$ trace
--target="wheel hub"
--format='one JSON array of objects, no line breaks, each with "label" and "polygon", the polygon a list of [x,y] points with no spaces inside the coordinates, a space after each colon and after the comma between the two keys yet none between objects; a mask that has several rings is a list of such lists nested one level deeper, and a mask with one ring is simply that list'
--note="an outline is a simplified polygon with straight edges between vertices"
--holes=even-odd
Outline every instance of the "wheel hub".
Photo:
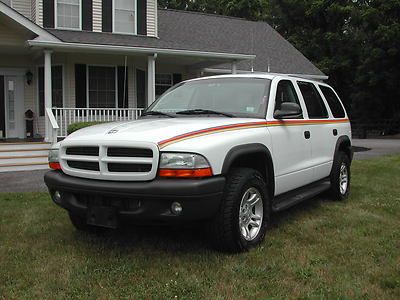
[{"label": "wheel hub", "polygon": [[243,195],[240,206],[239,215],[239,225],[240,231],[244,239],[250,241],[256,238],[260,230],[263,218],[263,203],[262,199],[261,194],[256,188],[252,187],[247,189]]},{"label": "wheel hub", "polygon": [[343,195],[347,192],[348,184],[348,174],[347,165],[344,163],[343,162],[340,169],[339,178],[340,193]]}]

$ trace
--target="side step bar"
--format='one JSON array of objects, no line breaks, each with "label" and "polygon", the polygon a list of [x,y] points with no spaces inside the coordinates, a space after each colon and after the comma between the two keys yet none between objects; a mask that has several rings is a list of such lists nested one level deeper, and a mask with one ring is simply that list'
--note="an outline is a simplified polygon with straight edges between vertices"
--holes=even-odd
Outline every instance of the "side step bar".
[{"label": "side step bar", "polygon": [[272,208],[273,212],[278,212],[286,209],[299,203],[303,201],[311,198],[330,189],[330,181],[329,177],[324,179],[316,182],[283,194],[276,197],[273,202]]}]

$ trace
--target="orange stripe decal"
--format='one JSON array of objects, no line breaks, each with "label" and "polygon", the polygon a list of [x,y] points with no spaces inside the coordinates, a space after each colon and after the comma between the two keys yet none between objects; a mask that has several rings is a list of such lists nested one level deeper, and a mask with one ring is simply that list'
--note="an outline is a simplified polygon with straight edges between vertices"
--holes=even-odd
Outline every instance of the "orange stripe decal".
[{"label": "orange stripe decal", "polygon": [[338,120],[294,120],[272,121],[267,121],[243,123],[213,127],[190,132],[173,137],[159,142],[158,145],[162,148],[175,143],[189,139],[201,136],[228,131],[245,129],[266,127],[275,126],[299,126],[306,125],[327,124],[346,123],[350,121],[347,119],[342,119]]}]

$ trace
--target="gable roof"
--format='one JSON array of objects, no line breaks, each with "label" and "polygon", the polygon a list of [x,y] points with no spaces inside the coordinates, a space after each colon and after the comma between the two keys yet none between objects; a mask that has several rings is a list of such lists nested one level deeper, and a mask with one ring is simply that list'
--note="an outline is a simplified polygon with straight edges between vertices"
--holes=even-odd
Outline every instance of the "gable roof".
[{"label": "gable roof", "polygon": [[55,36],[49,33],[49,32],[33,22],[17,11],[4,3],[0,1],[0,16],[4,16],[11,20],[16,24],[17,24],[21,27],[26,29],[36,35],[36,38],[40,40],[59,41]]},{"label": "gable roof", "polygon": [[[264,22],[255,22],[237,18],[193,12],[174,10],[158,9],[158,38],[153,37],[124,35],[119,34],[49,29],[47,30],[65,43],[74,43],[147,48],[162,49],[167,49],[247,55],[257,55],[253,63],[249,61],[242,61],[238,63],[238,70],[252,70],[260,72],[271,72],[291,74],[303,74],[321,76],[325,75],[268,24]],[[226,65],[221,65],[217,68],[231,68]]]}]

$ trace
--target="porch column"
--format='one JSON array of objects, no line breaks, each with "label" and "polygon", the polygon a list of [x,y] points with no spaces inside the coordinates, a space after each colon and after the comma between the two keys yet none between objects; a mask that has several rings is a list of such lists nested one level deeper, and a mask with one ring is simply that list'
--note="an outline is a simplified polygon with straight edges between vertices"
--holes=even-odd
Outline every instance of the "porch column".
[{"label": "porch column", "polygon": [[148,105],[151,105],[155,100],[155,72],[156,72],[155,68],[155,64],[157,56],[157,54],[153,54],[155,55],[148,56],[148,62],[147,75],[148,79],[147,81],[147,85],[148,93],[147,91],[148,101]]},{"label": "porch column", "polygon": [[[52,78],[51,71],[52,73],[51,66],[51,57],[52,51],[50,50],[44,50],[44,102],[45,110],[48,108],[52,108]],[[50,121],[46,111],[45,112],[45,141],[48,142],[52,142],[52,129]]]},{"label": "porch column", "polygon": [[232,74],[237,74],[237,63],[238,62],[234,61],[232,63]]}]

